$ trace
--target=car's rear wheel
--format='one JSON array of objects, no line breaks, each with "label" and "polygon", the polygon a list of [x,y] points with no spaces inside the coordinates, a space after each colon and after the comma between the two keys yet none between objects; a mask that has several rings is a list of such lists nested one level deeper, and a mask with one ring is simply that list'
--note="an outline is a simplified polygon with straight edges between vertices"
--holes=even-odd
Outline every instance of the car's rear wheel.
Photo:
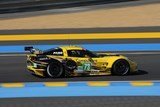
[{"label": "car's rear wheel", "polygon": [[61,77],[63,74],[63,67],[61,63],[59,62],[52,62],[48,65],[47,70],[47,74],[49,77],[56,78]]},{"label": "car's rear wheel", "polygon": [[130,71],[130,66],[128,62],[129,61],[127,61],[124,59],[120,59],[118,60],[114,63],[112,67],[112,71],[111,71],[113,75],[127,75]]}]

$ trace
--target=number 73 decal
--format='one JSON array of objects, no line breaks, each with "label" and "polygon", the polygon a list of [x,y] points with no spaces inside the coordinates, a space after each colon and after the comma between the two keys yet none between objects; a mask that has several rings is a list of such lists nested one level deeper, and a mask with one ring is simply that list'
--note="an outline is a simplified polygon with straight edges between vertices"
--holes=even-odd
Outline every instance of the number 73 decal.
[{"label": "number 73 decal", "polygon": [[90,71],[91,69],[91,63],[84,63],[82,66],[84,71]]}]

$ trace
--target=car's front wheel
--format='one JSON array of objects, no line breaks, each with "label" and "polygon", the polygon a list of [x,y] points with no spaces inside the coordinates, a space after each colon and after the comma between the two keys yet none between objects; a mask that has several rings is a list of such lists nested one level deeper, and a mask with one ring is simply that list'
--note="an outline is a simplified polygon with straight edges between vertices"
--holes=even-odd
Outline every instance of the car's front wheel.
[{"label": "car's front wheel", "polygon": [[130,71],[130,66],[128,62],[129,61],[127,61],[124,59],[120,59],[118,60],[114,63],[112,67],[112,71],[111,71],[113,75],[127,75]]},{"label": "car's front wheel", "polygon": [[57,62],[53,62],[49,64],[47,68],[47,74],[49,77],[56,78],[61,77],[63,74],[63,68],[62,64],[58,62],[57,64]]}]

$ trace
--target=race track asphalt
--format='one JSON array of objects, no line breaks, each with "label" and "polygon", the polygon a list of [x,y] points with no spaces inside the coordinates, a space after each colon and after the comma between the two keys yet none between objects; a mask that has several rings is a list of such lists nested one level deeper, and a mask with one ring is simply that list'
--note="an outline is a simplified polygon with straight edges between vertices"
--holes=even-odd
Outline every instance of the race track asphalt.
[{"label": "race track asphalt", "polygon": [[159,69],[160,63],[160,54],[140,54],[142,55],[134,54],[129,54],[125,56],[127,56],[138,63],[139,73],[134,74],[126,76],[103,76],[85,77],[79,77],[63,78],[59,78],[55,79],[51,78],[43,78],[32,75],[27,71],[26,66],[26,57],[24,56],[0,56],[0,71],[1,69],[0,76],[0,83],[13,82],[38,82],[53,81],[51,82],[58,81],[121,81],[140,80],[159,80],[160,78],[160,73]]},{"label": "race track asphalt", "polygon": [[160,103],[160,97],[155,97],[148,96],[144,97],[55,97],[37,98],[23,98],[5,99],[1,99],[0,102],[0,107],[38,107],[36,106],[41,107],[61,107],[159,107]]}]

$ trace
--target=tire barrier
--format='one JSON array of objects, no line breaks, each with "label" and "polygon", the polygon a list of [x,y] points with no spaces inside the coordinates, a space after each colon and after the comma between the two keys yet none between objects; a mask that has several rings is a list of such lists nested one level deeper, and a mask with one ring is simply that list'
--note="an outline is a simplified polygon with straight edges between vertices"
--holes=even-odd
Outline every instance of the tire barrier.
[{"label": "tire barrier", "polygon": [[39,11],[43,10],[54,9],[65,8],[70,7],[85,6],[98,4],[115,3],[121,2],[134,1],[132,0],[11,0],[13,1],[9,0],[3,0],[1,1],[0,2],[0,14],[10,13],[23,12]]}]

